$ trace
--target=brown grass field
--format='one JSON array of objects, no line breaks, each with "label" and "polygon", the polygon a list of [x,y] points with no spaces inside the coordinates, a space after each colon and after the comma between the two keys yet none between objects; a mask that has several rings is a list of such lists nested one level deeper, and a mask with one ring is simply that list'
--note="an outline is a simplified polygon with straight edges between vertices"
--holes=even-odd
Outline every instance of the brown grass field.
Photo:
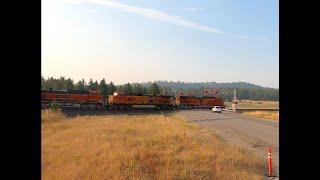
[{"label": "brown grass field", "polygon": [[278,121],[279,119],[279,112],[277,111],[255,111],[251,112],[244,112],[242,113],[243,115],[255,117],[267,119]]},{"label": "brown grass field", "polygon": [[[241,109],[279,109],[279,102],[275,101],[259,101],[245,100],[241,100],[238,104],[238,108]],[[225,102],[225,105],[229,108],[231,108],[232,107],[232,103],[230,102]]]},{"label": "brown grass field", "polygon": [[67,119],[61,112],[54,112],[46,110],[42,112],[42,179],[46,180],[53,179],[62,180],[69,179],[229,179],[263,179],[265,166],[265,162],[257,156],[237,147],[228,145],[223,142],[217,137],[198,127],[188,123],[172,115],[165,116],[161,115],[115,115],[93,116],[84,116]]}]

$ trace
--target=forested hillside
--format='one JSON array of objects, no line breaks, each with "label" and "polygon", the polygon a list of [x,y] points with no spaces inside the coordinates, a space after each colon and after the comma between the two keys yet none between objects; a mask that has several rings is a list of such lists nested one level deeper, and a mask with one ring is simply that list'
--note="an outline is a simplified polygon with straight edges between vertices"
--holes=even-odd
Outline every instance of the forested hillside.
[{"label": "forested hillside", "polygon": [[[198,83],[190,82],[183,82],[161,81],[155,81],[161,88],[170,93],[176,94],[182,92],[188,94],[190,93],[196,96],[203,96],[205,89],[217,89],[219,92],[219,96],[228,101],[231,101],[233,97],[233,92],[236,88],[238,99],[264,100],[271,100],[278,101],[279,97],[279,89],[270,88],[264,87],[257,85],[244,82],[221,83],[213,82],[202,82]],[[147,83],[142,83],[142,85],[150,85],[151,82]]]}]

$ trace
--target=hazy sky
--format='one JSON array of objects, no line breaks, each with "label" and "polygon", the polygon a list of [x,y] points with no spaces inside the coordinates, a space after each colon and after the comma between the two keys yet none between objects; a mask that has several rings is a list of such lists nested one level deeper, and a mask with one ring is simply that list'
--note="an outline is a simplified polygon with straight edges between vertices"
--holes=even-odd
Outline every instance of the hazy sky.
[{"label": "hazy sky", "polygon": [[173,0],[42,0],[42,75],[46,78],[50,76],[57,77],[62,76],[69,77],[77,81],[83,77],[87,82],[91,78],[98,80],[104,78],[117,84],[129,82],[138,82],[160,80],[186,81],[191,82],[213,81],[218,82],[232,82],[243,81],[269,87],[279,88],[279,62],[278,42],[279,36],[278,1],[272,0]]}]

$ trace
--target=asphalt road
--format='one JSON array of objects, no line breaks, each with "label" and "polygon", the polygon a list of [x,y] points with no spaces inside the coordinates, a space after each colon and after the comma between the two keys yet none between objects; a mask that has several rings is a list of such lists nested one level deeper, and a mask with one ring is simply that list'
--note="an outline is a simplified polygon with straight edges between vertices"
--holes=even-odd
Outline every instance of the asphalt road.
[{"label": "asphalt road", "polygon": [[219,136],[228,143],[238,145],[251,151],[259,155],[267,161],[267,147],[271,146],[272,148],[273,173],[276,177],[273,179],[278,179],[279,173],[279,123],[273,121],[254,118],[244,116],[239,113],[230,112],[224,111],[221,113],[214,113],[209,110],[190,110],[188,111],[181,111],[177,112],[178,116],[183,118],[190,122],[196,123],[201,127],[205,128]]}]

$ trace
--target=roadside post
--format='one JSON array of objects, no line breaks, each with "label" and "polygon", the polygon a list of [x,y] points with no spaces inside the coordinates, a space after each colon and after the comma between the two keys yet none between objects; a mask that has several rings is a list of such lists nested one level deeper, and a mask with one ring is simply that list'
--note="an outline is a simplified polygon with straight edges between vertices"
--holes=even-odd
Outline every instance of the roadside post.
[{"label": "roadside post", "polygon": [[271,151],[271,147],[269,147],[268,150],[268,176],[271,177],[272,175],[272,164]]}]

